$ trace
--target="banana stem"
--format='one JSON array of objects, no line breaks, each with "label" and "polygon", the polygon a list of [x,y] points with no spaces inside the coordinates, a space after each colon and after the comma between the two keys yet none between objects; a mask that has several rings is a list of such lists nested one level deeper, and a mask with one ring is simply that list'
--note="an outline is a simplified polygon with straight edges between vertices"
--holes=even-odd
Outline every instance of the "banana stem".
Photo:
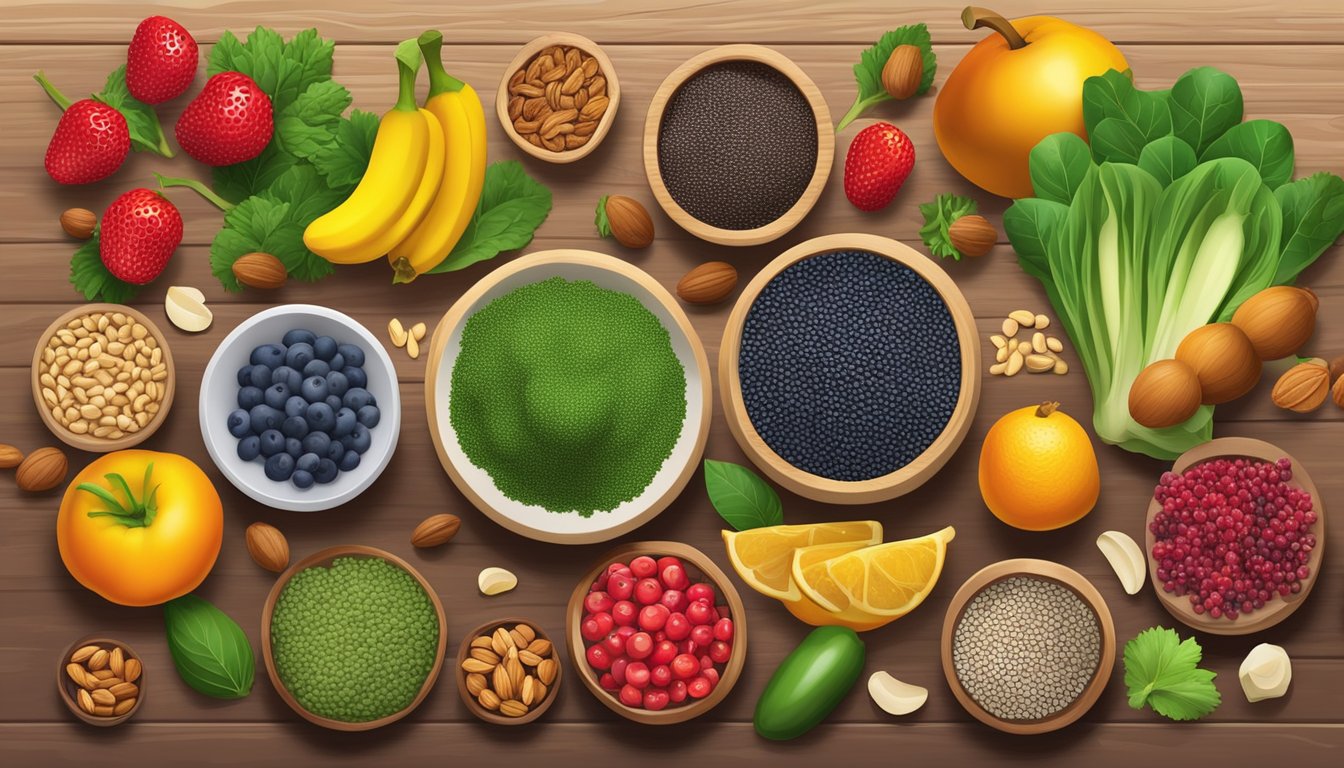
[{"label": "banana stem", "polygon": [[962,13],[962,22],[967,29],[974,29],[984,27],[991,28],[1005,39],[1012,50],[1020,49],[1029,44],[1006,18],[990,10],[975,6],[967,6]]},{"label": "banana stem", "polygon": [[411,39],[402,42],[397,47],[395,54],[398,66],[399,76],[399,86],[397,103],[393,106],[395,110],[413,112],[418,109],[416,101],[416,80],[422,59],[416,40]]},{"label": "banana stem", "polygon": [[33,75],[33,79],[41,86],[52,101],[63,111],[69,108],[72,102],[50,82],[42,71],[39,71]]},{"label": "banana stem", "polygon": [[233,209],[236,205],[221,197],[199,180],[183,178],[166,177],[161,174],[154,173],[161,187],[165,188],[172,187],[183,187],[191,189],[216,206],[222,211],[227,212]]},{"label": "banana stem", "polygon": [[443,66],[441,58],[441,51],[443,39],[442,33],[437,30],[428,30],[420,35],[417,42],[422,54],[429,77],[430,84],[429,98],[442,93],[459,92],[465,87],[465,83],[447,73]]}]

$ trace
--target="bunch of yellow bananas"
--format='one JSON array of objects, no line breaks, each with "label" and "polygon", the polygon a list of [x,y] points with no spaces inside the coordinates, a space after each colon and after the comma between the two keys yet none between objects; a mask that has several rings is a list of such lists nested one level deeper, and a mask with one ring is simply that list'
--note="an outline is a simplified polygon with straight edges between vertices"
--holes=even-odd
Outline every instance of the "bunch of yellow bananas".
[{"label": "bunch of yellow bananas", "polygon": [[[382,117],[365,174],[351,196],[335,209],[313,221],[304,232],[304,242],[310,250],[336,264],[365,263],[386,255],[394,271],[394,283],[409,282],[436,266],[452,251],[474,214],[483,188],[486,162],[486,131],[482,103],[472,87],[445,72],[440,57],[443,36],[437,31],[429,31],[398,46],[399,94],[396,104]],[[415,82],[422,58],[430,77],[429,95],[424,107],[416,107]]]}]

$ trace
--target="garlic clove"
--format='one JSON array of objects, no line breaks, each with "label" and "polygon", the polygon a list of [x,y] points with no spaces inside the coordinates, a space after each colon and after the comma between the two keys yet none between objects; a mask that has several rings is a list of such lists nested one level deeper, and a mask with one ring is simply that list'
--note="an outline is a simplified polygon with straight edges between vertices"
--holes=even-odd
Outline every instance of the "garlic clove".
[{"label": "garlic clove", "polygon": [[1239,677],[1243,691],[1249,703],[1284,696],[1291,682],[1291,662],[1285,650],[1280,646],[1266,643],[1262,643],[1253,648],[1239,667]]},{"label": "garlic clove", "polygon": [[909,714],[921,708],[927,701],[928,689],[898,680],[885,671],[879,671],[870,676],[868,683],[868,690],[871,698],[882,710],[890,714],[899,716]]},{"label": "garlic clove", "polygon": [[1127,594],[1132,595],[1137,594],[1142,588],[1146,580],[1146,560],[1142,551],[1134,540],[1125,533],[1111,530],[1103,532],[1097,539],[1097,545],[1115,572]]},{"label": "garlic clove", "polygon": [[505,569],[497,567],[489,567],[482,570],[478,576],[478,586],[481,593],[490,596],[501,594],[516,588],[518,581],[516,575]]},{"label": "garlic clove", "polygon": [[204,304],[204,294],[196,288],[185,286],[173,286],[168,288],[165,297],[165,313],[173,325],[186,332],[195,333],[206,330],[212,324],[213,314]]}]

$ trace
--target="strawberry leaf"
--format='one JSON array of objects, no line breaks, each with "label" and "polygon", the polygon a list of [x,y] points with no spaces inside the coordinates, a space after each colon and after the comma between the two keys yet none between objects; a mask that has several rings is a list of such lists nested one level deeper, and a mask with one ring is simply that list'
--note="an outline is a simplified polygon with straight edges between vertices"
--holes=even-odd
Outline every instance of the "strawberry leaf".
[{"label": "strawberry leaf", "polygon": [[274,143],[286,153],[302,159],[309,159],[335,141],[341,116],[350,105],[351,95],[347,89],[335,81],[328,80],[312,84],[284,111],[276,115]]},{"label": "strawberry leaf", "polygon": [[132,147],[136,151],[152,152],[171,159],[174,154],[168,144],[158,117],[152,107],[132,97],[127,86],[125,72],[126,66],[122,65],[109,75],[102,91],[93,97],[119,111],[126,119]]},{"label": "strawberry leaf", "polygon": [[218,195],[232,202],[238,202],[264,191],[289,168],[299,162],[298,158],[286,152],[273,140],[262,152],[259,156],[251,160],[228,166],[215,167],[212,171],[212,187]]},{"label": "strawberry leaf", "polygon": [[337,124],[334,141],[313,154],[309,160],[333,189],[351,190],[356,186],[365,173],[379,125],[379,117],[375,114],[355,109],[348,118],[342,118]]},{"label": "strawberry leaf", "polygon": [[921,238],[931,254],[944,258],[961,259],[963,255],[951,242],[949,231],[951,224],[961,217],[975,213],[978,205],[972,198],[950,194],[939,194],[933,202],[919,205],[919,209],[924,218],[924,224],[919,231]]},{"label": "strawberry leaf", "polygon": [[837,125],[837,130],[841,130],[872,106],[892,98],[886,91],[881,82],[882,70],[894,50],[900,45],[913,45],[919,48],[923,56],[923,74],[915,95],[924,95],[931,86],[937,67],[936,56],[932,50],[930,37],[926,24],[920,23],[901,27],[886,33],[871,47],[863,51],[859,61],[853,68],[858,92],[854,103]]},{"label": "strawberry leaf", "polygon": [[111,274],[101,260],[100,251],[100,231],[96,227],[93,234],[74,254],[71,261],[70,283],[90,301],[124,304],[131,300],[139,292],[139,286],[124,282]]}]

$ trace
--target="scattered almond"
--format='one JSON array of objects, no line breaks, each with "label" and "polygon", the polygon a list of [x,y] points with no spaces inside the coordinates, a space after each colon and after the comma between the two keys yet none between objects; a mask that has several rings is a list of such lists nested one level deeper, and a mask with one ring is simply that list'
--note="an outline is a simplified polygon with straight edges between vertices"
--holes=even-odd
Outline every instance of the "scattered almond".
[{"label": "scattered almond", "polygon": [[1293,366],[1280,377],[1273,388],[1271,397],[1276,406],[1299,413],[1308,413],[1319,408],[1330,394],[1329,369],[1323,360],[1317,359]]},{"label": "scattered almond", "polygon": [[989,253],[997,239],[997,233],[993,225],[983,216],[972,214],[956,219],[948,228],[949,241],[955,248],[967,257],[979,257]]},{"label": "scattered almond", "polygon": [[245,285],[254,288],[266,290],[279,288],[287,281],[288,273],[283,264],[275,255],[259,252],[244,254],[234,262],[231,268],[236,279]]},{"label": "scattered almond", "polygon": [[881,82],[888,95],[895,99],[902,100],[914,95],[922,81],[924,68],[923,55],[919,47],[907,44],[897,46],[892,52],[881,71]]},{"label": "scattered almond", "polygon": [[612,195],[601,198],[599,205],[605,215],[607,224],[605,228],[601,225],[602,215],[598,215],[598,231],[603,236],[612,235],[624,248],[641,249],[650,245],[654,238],[654,228],[650,215],[642,204],[632,198],[621,195]]},{"label": "scattered almond", "polygon": [[63,230],[70,236],[77,239],[90,239],[97,224],[97,217],[95,213],[87,209],[81,208],[69,208],[60,215],[60,224]]},{"label": "scattered almond", "polygon": [[388,331],[389,337],[394,347],[401,348],[406,345],[408,337],[407,333],[399,319],[394,317],[388,322]]},{"label": "scattered almond", "polygon": [[16,482],[21,491],[40,492],[49,490],[60,484],[66,477],[68,470],[68,462],[66,456],[59,448],[45,447],[32,452],[19,463],[16,472]]},{"label": "scattered almond", "polygon": [[290,551],[286,538],[280,530],[264,522],[255,522],[246,529],[245,540],[248,551],[255,563],[267,571],[278,573],[284,571],[290,561]]},{"label": "scattered almond", "polygon": [[24,455],[17,447],[6,444],[0,444],[0,468],[6,469],[16,467],[22,463]]},{"label": "scattered almond", "polygon": [[461,524],[460,518],[453,514],[443,513],[428,517],[415,527],[411,537],[411,542],[414,547],[421,548],[437,547],[448,542],[457,535]]},{"label": "scattered almond", "polygon": [[711,304],[721,301],[729,296],[738,284],[738,274],[736,268],[727,262],[719,261],[710,261],[695,267],[678,282],[676,292],[686,302],[694,304]]}]

